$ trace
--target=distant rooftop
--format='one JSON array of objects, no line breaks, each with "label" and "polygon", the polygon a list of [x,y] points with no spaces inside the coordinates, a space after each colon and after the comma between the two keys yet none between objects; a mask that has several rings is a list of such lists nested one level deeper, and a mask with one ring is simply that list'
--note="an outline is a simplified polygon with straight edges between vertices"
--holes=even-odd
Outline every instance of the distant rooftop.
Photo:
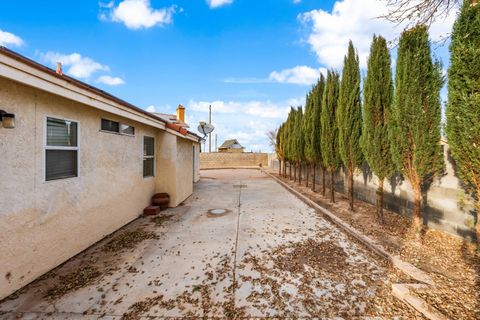
[{"label": "distant rooftop", "polygon": [[228,149],[232,148],[237,149],[244,149],[244,147],[239,143],[237,139],[229,139],[231,140],[227,140],[217,149]]}]

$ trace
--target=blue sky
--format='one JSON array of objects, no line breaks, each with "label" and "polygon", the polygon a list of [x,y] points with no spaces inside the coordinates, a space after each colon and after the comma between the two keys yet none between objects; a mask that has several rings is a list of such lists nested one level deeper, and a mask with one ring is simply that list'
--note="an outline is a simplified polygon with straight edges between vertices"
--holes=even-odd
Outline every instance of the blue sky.
[{"label": "blue sky", "polygon": [[[152,111],[173,113],[180,102],[187,108],[187,120],[195,131],[199,120],[208,120],[207,110],[210,103],[213,107],[213,118],[219,145],[227,138],[236,138],[250,151],[269,150],[266,132],[278,126],[285,118],[290,105],[302,105],[306,93],[319,74],[329,67],[340,69],[348,41],[352,38],[364,66],[373,33],[380,33],[390,40],[395,40],[402,28],[374,18],[386,11],[384,2],[373,0],[326,0],[187,0],[43,1],[3,1],[0,13],[0,44],[53,68],[56,61],[62,61],[66,73],[109,92],[138,106]],[[450,15],[432,27],[432,39],[439,39],[449,33],[454,15]],[[448,63],[447,46],[436,49],[437,56]]]}]

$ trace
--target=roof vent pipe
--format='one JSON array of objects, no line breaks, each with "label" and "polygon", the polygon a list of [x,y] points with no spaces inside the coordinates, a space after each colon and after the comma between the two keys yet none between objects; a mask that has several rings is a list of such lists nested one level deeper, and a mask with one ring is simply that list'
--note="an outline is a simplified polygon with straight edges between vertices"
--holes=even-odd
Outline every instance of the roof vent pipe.
[{"label": "roof vent pipe", "polygon": [[57,62],[56,65],[56,73],[59,75],[63,75],[62,67],[62,63],[61,62]]}]

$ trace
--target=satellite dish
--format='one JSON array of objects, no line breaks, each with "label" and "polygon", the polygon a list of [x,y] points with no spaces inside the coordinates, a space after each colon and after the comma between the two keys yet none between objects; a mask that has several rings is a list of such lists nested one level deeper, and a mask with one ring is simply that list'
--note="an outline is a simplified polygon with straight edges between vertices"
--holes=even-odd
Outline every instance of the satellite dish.
[{"label": "satellite dish", "polygon": [[199,132],[205,136],[214,131],[214,126],[210,124],[208,124],[202,121],[201,123],[200,121],[198,128],[197,128]]}]

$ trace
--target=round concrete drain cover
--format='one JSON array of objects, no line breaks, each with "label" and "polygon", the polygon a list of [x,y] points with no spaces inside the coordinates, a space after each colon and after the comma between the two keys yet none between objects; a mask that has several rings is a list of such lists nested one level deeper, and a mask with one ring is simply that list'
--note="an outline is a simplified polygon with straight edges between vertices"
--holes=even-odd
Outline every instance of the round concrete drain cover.
[{"label": "round concrete drain cover", "polygon": [[226,209],[220,209],[216,208],[218,209],[212,209],[208,210],[208,215],[212,217],[215,217],[222,216],[228,213],[230,211]]}]

